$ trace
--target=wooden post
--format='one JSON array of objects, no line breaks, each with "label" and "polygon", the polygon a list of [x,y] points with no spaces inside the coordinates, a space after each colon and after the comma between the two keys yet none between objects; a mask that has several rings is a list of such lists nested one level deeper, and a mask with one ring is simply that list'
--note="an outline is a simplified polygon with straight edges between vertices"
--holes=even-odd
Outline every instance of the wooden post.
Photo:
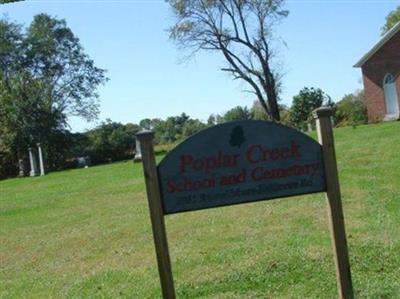
[{"label": "wooden post", "polygon": [[322,145],[327,187],[328,212],[330,221],[332,239],[336,266],[337,282],[340,298],[349,299],[354,298],[347,244],[346,238],[343,212],[342,207],[340,190],[336,160],[333,134],[331,118],[333,114],[332,108],[326,107],[322,107],[314,110],[313,115],[316,120],[319,143]]},{"label": "wooden post", "polygon": [[167,240],[164,218],[161,201],[159,182],[153,146],[154,133],[151,131],[141,131],[136,136],[140,142],[142,157],[143,168],[151,220],[159,273],[163,297],[165,299],[175,299],[175,293],[170,259]]}]

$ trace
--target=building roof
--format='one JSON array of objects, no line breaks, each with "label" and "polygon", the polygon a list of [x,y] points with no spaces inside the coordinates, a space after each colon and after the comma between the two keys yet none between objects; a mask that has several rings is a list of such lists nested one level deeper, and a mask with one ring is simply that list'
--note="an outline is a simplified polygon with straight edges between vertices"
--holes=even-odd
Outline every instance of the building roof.
[{"label": "building roof", "polygon": [[360,67],[367,61],[387,42],[398,32],[400,32],[400,22],[399,22],[391,28],[372,48],[372,49],[365,54],[354,66],[355,67]]}]

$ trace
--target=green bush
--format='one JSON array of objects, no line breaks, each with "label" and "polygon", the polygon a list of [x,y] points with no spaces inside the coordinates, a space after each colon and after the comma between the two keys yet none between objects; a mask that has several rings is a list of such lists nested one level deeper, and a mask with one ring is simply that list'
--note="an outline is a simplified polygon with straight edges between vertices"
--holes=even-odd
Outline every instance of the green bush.
[{"label": "green bush", "polygon": [[139,130],[139,126],[132,124],[125,125],[108,120],[96,128],[86,133],[88,145],[84,152],[80,155],[89,155],[94,164],[121,160],[133,157],[135,149],[135,135]]},{"label": "green bush", "polygon": [[364,97],[363,92],[359,92],[354,94],[345,95],[342,100],[337,103],[335,117],[337,126],[354,126],[362,124],[366,124],[368,121],[367,110],[364,103]]}]

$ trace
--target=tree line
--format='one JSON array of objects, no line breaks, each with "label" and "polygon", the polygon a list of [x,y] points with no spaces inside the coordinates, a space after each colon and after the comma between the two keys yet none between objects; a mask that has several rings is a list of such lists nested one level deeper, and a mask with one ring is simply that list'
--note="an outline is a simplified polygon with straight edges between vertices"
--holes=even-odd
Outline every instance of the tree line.
[{"label": "tree line", "polygon": [[[199,50],[211,50],[222,54],[227,64],[222,70],[232,75],[234,79],[245,80],[257,100],[251,108],[236,107],[221,115],[211,115],[205,122],[183,114],[165,119],[146,119],[137,124],[122,125],[108,120],[96,128],[85,133],[73,134],[68,130],[68,116],[78,116],[89,121],[96,119],[99,112],[97,88],[108,80],[105,69],[99,68],[85,52],[79,40],[63,20],[44,14],[37,15],[27,27],[4,18],[0,19],[0,177],[15,175],[19,159],[27,160],[27,149],[40,142],[46,150],[46,159],[51,169],[67,168],[66,161],[74,163],[74,156],[91,155],[94,164],[131,157],[134,152],[134,133],[141,128],[155,129],[155,141],[159,144],[175,143],[194,134],[205,127],[227,121],[242,119],[254,119],[278,121],[305,131],[310,121],[310,111],[322,105],[329,105],[335,108],[335,122],[340,125],[355,125],[366,122],[366,112],[362,102],[362,93],[348,95],[335,105],[322,90],[315,88],[305,88],[294,97],[292,107],[287,107],[279,104],[280,76],[275,67],[273,45],[276,40],[272,34],[274,26],[288,15],[288,11],[283,8],[285,1],[281,0],[240,1],[236,0],[198,1],[193,2],[168,0],[177,21],[169,30],[170,38],[180,46],[194,53]],[[382,32],[388,31],[399,19],[399,7],[388,16]]]},{"label": "tree line", "polygon": [[[151,119],[143,119],[137,124],[132,123],[124,124],[107,120],[93,129],[83,133],[72,133],[65,129],[52,134],[44,147],[48,168],[55,170],[78,167],[77,157],[90,157],[91,164],[97,164],[106,163],[134,158],[135,152],[135,134],[144,129],[155,131],[155,145],[168,145],[175,144],[210,126],[226,122],[240,120],[267,120],[268,118],[259,102],[255,101],[251,107],[238,106],[220,114],[212,114],[205,120],[194,119],[184,113],[164,119],[157,118]],[[308,124],[312,123],[311,111],[323,105],[330,105],[334,110],[334,121],[336,126],[354,126],[367,123],[368,119],[365,107],[363,103],[363,92],[358,92],[346,95],[335,104],[326,93],[317,88],[303,88],[293,99],[292,107],[279,106],[280,112],[282,116],[281,123],[304,131],[308,129]],[[0,171],[0,177],[15,176],[18,172],[17,163],[8,166],[3,164],[8,160],[1,160]],[[27,156],[24,161],[28,165]],[[54,143],[48,147],[49,142]]]}]

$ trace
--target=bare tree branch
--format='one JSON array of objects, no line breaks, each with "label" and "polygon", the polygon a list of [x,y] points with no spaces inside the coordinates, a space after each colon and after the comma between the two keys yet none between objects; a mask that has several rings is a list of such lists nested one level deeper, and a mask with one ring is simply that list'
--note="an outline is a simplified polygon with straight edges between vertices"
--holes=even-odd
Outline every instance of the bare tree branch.
[{"label": "bare tree branch", "polygon": [[282,9],[285,0],[198,0],[194,1],[184,0],[167,0],[173,8],[177,21],[175,25],[170,28],[170,36],[181,48],[191,49],[194,53],[200,49],[218,51],[222,54],[229,66],[221,69],[231,74],[234,79],[242,79],[251,87],[265,111],[273,120],[280,121],[278,106],[279,79],[271,68],[272,53],[271,48],[272,37],[271,32],[271,26],[287,15],[287,11]]}]

